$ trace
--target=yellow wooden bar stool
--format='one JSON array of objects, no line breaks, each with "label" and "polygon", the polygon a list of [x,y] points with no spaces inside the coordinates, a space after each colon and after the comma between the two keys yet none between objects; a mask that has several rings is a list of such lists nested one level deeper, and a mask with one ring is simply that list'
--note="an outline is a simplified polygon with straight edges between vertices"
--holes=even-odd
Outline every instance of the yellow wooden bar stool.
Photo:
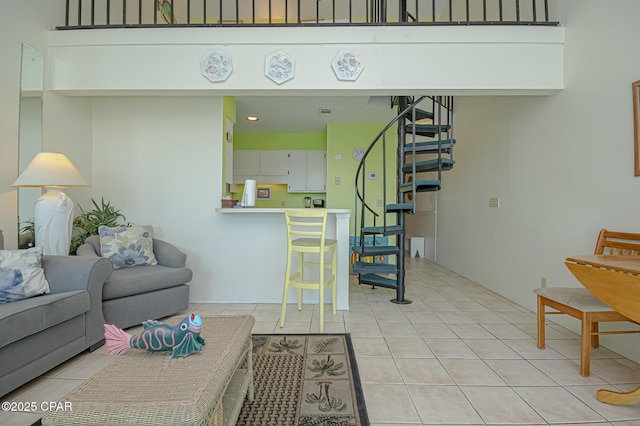
[{"label": "yellow wooden bar stool", "polygon": [[[336,315],[336,282],[337,260],[337,240],[325,238],[327,217],[326,209],[286,209],[285,214],[287,229],[287,256],[285,278],[280,321],[280,327],[284,327],[288,290],[290,286],[298,289],[298,310],[302,310],[302,289],[318,290],[319,294],[320,324],[320,332],[323,333],[324,313],[324,289],[330,286],[332,295],[332,306],[333,314]],[[319,279],[305,279],[309,274],[305,272],[305,268],[314,267],[318,268]],[[298,253],[297,269],[292,273],[291,269],[293,252]],[[314,253],[319,254],[319,261],[311,261],[304,255]],[[325,258],[327,253],[331,254],[331,263],[325,263]]]}]

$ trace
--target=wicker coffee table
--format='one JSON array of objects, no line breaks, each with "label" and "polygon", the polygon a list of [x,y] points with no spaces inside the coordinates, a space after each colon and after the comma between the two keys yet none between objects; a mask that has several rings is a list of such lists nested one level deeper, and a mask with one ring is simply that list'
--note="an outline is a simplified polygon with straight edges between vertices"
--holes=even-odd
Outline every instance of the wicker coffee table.
[{"label": "wicker coffee table", "polygon": [[[170,352],[157,352],[148,354],[140,350],[131,350],[123,355],[114,356],[114,361],[65,397],[62,401],[69,401],[73,407],[71,411],[47,412],[42,419],[42,424],[59,426],[88,425],[234,425],[236,421],[246,395],[251,403],[253,399],[252,328],[255,321],[252,316],[203,316],[202,337],[207,341],[201,352],[184,358],[170,358]],[[182,318],[175,317],[165,322],[172,325],[177,324]]]}]

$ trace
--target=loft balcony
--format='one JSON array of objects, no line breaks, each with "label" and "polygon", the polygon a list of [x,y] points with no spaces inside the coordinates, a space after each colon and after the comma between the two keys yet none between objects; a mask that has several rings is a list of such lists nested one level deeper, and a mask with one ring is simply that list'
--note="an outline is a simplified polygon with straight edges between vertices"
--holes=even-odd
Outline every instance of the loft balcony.
[{"label": "loft balcony", "polygon": [[301,26],[343,26],[347,25],[374,26],[497,25],[558,25],[551,20],[548,0],[90,0],[66,0],[65,25],[56,28],[60,30],[109,28],[195,27]]}]

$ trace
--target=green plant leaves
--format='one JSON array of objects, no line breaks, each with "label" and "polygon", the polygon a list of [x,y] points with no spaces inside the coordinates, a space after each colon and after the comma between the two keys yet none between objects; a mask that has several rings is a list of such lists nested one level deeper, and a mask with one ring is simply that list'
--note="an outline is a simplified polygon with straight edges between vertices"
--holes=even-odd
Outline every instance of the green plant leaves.
[{"label": "green plant leaves", "polygon": [[78,204],[80,214],[75,217],[73,223],[73,233],[70,248],[70,254],[76,254],[77,249],[90,235],[98,235],[98,228],[102,225],[113,227],[114,226],[130,226],[130,223],[122,223],[118,221],[127,219],[119,210],[112,206],[110,202],[105,202],[102,197],[100,205],[92,198],[93,210],[85,210]]}]

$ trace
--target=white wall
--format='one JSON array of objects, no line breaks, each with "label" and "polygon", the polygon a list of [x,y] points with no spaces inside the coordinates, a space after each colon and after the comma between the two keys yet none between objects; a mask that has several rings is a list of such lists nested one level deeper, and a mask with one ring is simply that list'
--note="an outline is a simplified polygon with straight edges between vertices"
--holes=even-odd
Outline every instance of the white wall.
[{"label": "white wall", "polygon": [[[234,237],[228,228],[221,224],[220,216],[213,211],[219,204],[222,173],[222,152],[221,147],[222,125],[222,97],[205,97],[187,98],[175,97],[127,98],[111,97],[93,99],[93,197],[99,200],[102,196],[123,212],[129,222],[154,226],[154,236],[169,241],[187,253],[189,266],[195,271],[190,296],[192,300],[214,299],[210,286],[219,282],[220,275],[234,276],[227,255],[234,242]],[[237,258],[241,265],[252,260]]]},{"label": "white wall", "polygon": [[58,17],[64,13],[64,1],[59,0],[43,2],[39,0],[23,0],[17,1],[3,2],[2,14],[4,18],[0,30],[0,51],[2,59],[0,63],[0,119],[0,226],[5,236],[5,246],[12,249],[17,247],[17,189],[10,186],[18,176],[18,144],[21,55],[22,42],[42,51],[46,50],[46,32],[52,22],[59,22]]},{"label": "white wall", "polygon": [[[71,95],[156,94],[209,95],[271,94],[370,95],[394,95],[421,93],[427,89],[430,93],[507,93],[546,94],[562,89],[564,27],[510,27],[506,26],[444,27],[352,27],[330,28],[221,28],[119,29],[83,31],[58,31],[49,34],[50,90]],[[202,75],[200,61],[210,50],[222,50],[232,58],[233,71],[226,81],[212,83]],[[281,49],[295,59],[295,78],[280,85],[265,77],[265,57]],[[330,64],[342,49],[356,53],[364,68],[357,81],[341,81],[337,79]]]},{"label": "white wall", "polygon": [[[640,231],[640,178],[634,177],[631,83],[640,78],[640,57],[633,53],[640,34],[637,18],[640,14],[640,2],[626,1],[607,2],[606,13],[602,2],[594,0],[566,0],[564,6],[566,15],[565,90],[550,97],[469,97],[456,99],[455,136],[458,142],[454,155],[456,164],[453,170],[444,174],[442,191],[438,195],[438,262],[480,284],[535,311],[535,298],[531,291],[540,285],[541,276],[547,277],[549,286],[581,286],[562,263],[567,256],[592,253],[600,228],[636,232]],[[632,359],[640,362],[640,347],[636,336],[606,336],[601,339],[604,344]],[[488,198],[500,196],[500,209],[488,208]],[[563,323],[578,331],[579,322],[564,318]]]}]

